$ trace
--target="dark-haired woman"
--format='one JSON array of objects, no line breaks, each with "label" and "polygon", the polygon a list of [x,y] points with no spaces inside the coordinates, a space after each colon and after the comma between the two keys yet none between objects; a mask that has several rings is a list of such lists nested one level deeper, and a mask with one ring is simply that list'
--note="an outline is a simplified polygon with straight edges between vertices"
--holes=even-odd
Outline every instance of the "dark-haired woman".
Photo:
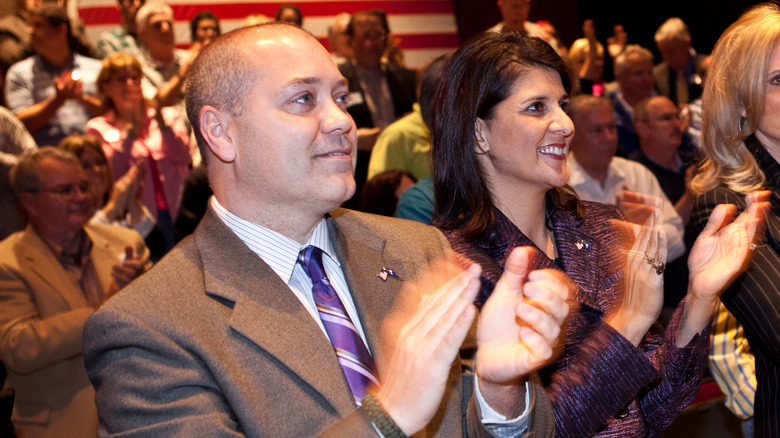
[{"label": "dark-haired woman", "polygon": [[570,296],[580,305],[572,310],[564,336],[562,356],[541,371],[554,410],[557,435],[574,437],[597,436],[657,436],[695,396],[706,364],[710,322],[719,291],[737,274],[749,254],[748,245],[766,203],[756,201],[746,214],[727,226],[732,208],[721,206],[691,252],[689,292],[665,332],[656,321],[662,307],[666,240],[661,229],[660,204],[652,205],[645,227],[636,227],[631,251],[625,252],[622,237],[614,222],[623,216],[612,206],[580,201],[566,184],[569,176],[566,158],[575,128],[565,112],[573,76],[568,64],[543,40],[511,33],[486,33],[463,45],[452,57],[443,74],[434,105],[432,139],[436,209],[433,222],[443,229],[464,266],[479,262],[483,271],[479,304],[489,296],[501,274],[508,254],[517,246],[530,246],[537,249],[533,267],[564,270],[577,285]]}]

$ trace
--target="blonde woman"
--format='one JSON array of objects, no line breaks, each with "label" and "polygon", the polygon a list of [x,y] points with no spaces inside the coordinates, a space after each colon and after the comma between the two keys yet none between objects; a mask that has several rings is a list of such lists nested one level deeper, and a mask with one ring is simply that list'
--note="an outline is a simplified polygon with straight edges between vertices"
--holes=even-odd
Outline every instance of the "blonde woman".
[{"label": "blonde woman", "polygon": [[742,211],[745,207],[746,194],[761,189],[771,190],[771,205],[764,239],[751,244],[754,254],[751,265],[722,296],[723,303],[742,325],[756,361],[757,387],[755,398],[755,437],[780,436],[780,7],[772,2],[756,6],[746,12],[723,33],[715,47],[703,97],[703,116],[702,145],[706,158],[692,187],[701,193],[692,214],[692,223],[701,231],[715,205],[722,203],[735,204]]},{"label": "blonde woman", "polygon": [[105,115],[91,119],[86,125],[86,133],[99,138],[113,174],[114,182],[118,181],[139,163],[145,163],[146,171],[141,201],[152,213],[157,221],[164,240],[163,252],[171,248],[174,241],[173,236],[172,218],[176,216],[181,187],[188,172],[191,159],[188,133],[180,114],[174,107],[157,108],[146,103],[141,90],[142,70],[140,63],[133,56],[122,53],[115,53],[103,61],[103,67],[98,77],[98,90],[109,110]]}]

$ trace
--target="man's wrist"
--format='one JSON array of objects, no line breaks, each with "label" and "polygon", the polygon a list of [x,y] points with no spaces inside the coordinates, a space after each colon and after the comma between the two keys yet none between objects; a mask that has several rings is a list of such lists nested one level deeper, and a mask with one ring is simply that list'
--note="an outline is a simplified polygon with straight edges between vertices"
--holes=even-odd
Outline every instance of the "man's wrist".
[{"label": "man's wrist", "polygon": [[362,407],[365,411],[369,419],[381,434],[384,438],[406,438],[408,437],[399,427],[377,399],[373,395],[369,394],[362,401]]}]

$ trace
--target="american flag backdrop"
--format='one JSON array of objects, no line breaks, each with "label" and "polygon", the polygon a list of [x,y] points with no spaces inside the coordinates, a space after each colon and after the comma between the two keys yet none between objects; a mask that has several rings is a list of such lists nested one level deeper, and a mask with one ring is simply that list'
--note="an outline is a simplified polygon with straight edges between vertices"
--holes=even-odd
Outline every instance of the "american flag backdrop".
[{"label": "american flag backdrop", "polygon": [[[286,2],[255,0],[167,0],[168,4],[173,8],[175,20],[175,34],[177,45],[186,49],[190,41],[189,19],[202,10],[209,10],[219,17],[222,31],[226,32],[239,27],[246,16],[252,14],[263,14],[273,19],[279,6],[285,3],[295,3],[302,12],[304,17],[303,27],[317,37],[328,48],[327,28],[338,13],[380,8],[387,12],[391,33],[400,38],[406,62],[410,67],[420,67],[437,56],[456,48],[458,44],[457,27],[451,0],[330,1],[312,0],[301,0]],[[121,19],[114,0],[79,0],[78,7],[88,39],[95,42],[99,34],[117,25]]]}]

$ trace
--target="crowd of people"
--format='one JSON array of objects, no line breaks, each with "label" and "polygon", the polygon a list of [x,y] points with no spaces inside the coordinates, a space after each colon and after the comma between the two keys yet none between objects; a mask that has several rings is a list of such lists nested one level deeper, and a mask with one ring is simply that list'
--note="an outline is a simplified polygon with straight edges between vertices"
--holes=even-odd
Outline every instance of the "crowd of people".
[{"label": "crowd of people", "polygon": [[420,68],[410,67],[383,9],[338,14],[328,28],[328,49],[306,30],[301,5],[282,4],[274,17],[249,14],[241,27],[223,34],[219,17],[206,9],[190,17],[190,48],[180,49],[173,32],[174,10],[160,0],[117,0],[121,22],[91,43],[74,17],[58,1],[19,0],[18,12],[0,21],[14,31],[0,34],[3,100],[0,116],[0,355],[1,366],[0,436],[376,436],[659,436],[694,399],[705,375],[715,379],[746,437],[780,437],[780,120],[780,6],[770,2],[750,8],[722,34],[711,54],[696,53],[686,22],[671,16],[654,33],[660,60],[617,25],[612,38],[599,42],[593,20],[583,20],[582,37],[565,45],[550,21],[529,22],[530,0],[497,0],[502,21]]}]

